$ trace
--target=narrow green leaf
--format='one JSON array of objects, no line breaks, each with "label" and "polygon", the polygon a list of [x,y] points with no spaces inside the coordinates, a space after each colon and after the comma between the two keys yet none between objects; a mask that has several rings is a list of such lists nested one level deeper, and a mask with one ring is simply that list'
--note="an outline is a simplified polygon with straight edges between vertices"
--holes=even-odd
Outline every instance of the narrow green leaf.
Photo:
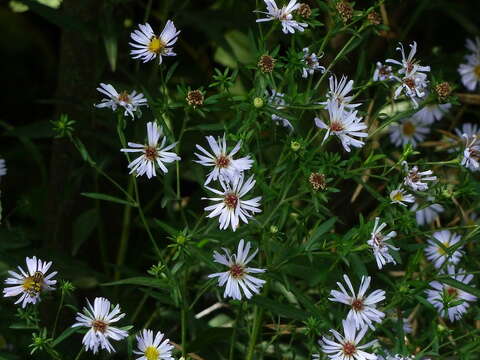
[{"label": "narrow green leaf", "polygon": [[131,277],[133,278],[129,278],[117,281],[106,283],[100,284],[103,286],[129,285],[136,285],[162,289],[168,289],[169,287],[167,283],[161,280],[153,278],[147,277]]},{"label": "narrow green leaf", "polygon": [[475,288],[471,286],[458,281],[451,278],[439,278],[439,281],[446,284],[451,286],[469,293],[478,297],[480,297],[480,289]]},{"label": "narrow green leaf", "polygon": [[76,327],[75,328],[69,327],[64,331],[53,341],[52,346],[54,347],[61,343],[64,340],[80,330],[80,328]]},{"label": "narrow green leaf", "polygon": [[82,213],[75,221],[73,225],[73,232],[72,236],[73,238],[73,242],[72,255],[76,255],[78,251],[81,246],[89,237],[97,225],[98,223],[98,213],[97,209],[93,208]]},{"label": "narrow green leaf", "polygon": [[125,205],[129,205],[133,207],[137,207],[138,206],[134,203],[112,196],[100,193],[81,193],[82,196],[88,197],[94,199],[102,200],[106,201],[113,202]]}]

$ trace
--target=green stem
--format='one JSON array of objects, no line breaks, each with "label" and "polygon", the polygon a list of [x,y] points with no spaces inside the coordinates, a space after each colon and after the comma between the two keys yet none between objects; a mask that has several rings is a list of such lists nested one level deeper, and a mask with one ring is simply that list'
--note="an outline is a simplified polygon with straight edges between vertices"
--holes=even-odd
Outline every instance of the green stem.
[{"label": "green stem", "polygon": [[[132,207],[129,205],[125,205],[123,214],[122,229],[119,248],[117,253],[116,268],[114,278],[117,281],[120,277],[120,268],[124,262],[126,252],[128,247],[128,243],[130,230],[131,211]],[[128,189],[130,195],[133,191],[133,181],[131,177],[130,179]]]},{"label": "green stem", "polygon": [[62,289],[61,296],[61,297],[58,308],[57,310],[55,319],[52,332],[52,338],[54,338],[59,318],[60,313],[63,305],[64,299],[64,292]]},{"label": "green stem", "polygon": [[252,360],[254,355],[257,339],[259,333],[263,315],[263,309],[261,309],[257,306],[255,306],[254,318],[254,322],[251,334],[250,335],[248,347],[247,352],[246,360]]},{"label": "green stem", "polygon": [[182,355],[186,360],[187,350],[186,348],[187,344],[187,326],[188,318],[187,320],[188,310],[188,306],[184,303],[183,305],[182,303],[181,314],[181,333],[182,351]]},{"label": "green stem", "polygon": [[84,348],[82,347],[79,352],[75,358],[75,360],[79,360],[84,351]]},{"label": "green stem", "polygon": [[241,305],[237,307],[237,309],[236,316],[234,324],[233,331],[230,341],[229,360],[233,360],[234,359],[235,345],[238,327],[239,320],[240,318],[240,314],[242,313],[241,309]]}]

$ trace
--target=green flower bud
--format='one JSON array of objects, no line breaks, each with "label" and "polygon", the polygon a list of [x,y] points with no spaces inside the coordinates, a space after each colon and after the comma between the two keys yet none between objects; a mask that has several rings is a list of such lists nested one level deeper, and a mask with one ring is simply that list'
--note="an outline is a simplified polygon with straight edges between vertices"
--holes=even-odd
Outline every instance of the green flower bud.
[{"label": "green flower bud", "polygon": [[264,100],[263,99],[259,97],[255,97],[253,101],[254,106],[255,108],[259,108],[263,107],[264,103]]}]

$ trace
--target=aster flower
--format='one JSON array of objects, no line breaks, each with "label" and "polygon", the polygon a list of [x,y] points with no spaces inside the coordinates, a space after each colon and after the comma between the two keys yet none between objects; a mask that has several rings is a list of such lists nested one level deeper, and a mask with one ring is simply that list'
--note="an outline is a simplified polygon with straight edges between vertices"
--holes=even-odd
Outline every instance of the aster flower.
[{"label": "aster flower", "polygon": [[51,279],[58,273],[55,271],[47,275],[47,273],[53,262],[46,262],[39,259],[34,255],[32,258],[26,257],[27,272],[19,266],[17,267],[20,272],[8,271],[10,276],[5,281],[6,286],[3,290],[4,297],[12,297],[19,296],[15,303],[16,304],[21,303],[22,308],[25,308],[27,304],[36,304],[41,300],[39,295],[43,292],[56,290],[54,286],[58,280]]},{"label": "aster flower", "polygon": [[371,277],[362,276],[358,294],[356,294],[348,275],[343,276],[349,291],[346,290],[342,283],[336,282],[341,291],[333,290],[330,293],[329,301],[339,302],[350,306],[351,308],[347,316],[347,320],[353,320],[356,325],[356,329],[359,330],[365,326],[370,327],[373,331],[373,322],[381,323],[386,314],[376,309],[377,304],[385,299],[385,291],[381,290],[376,290],[367,296],[366,293],[369,287],[371,281]]},{"label": "aster flower", "polygon": [[159,140],[162,136],[163,129],[153,122],[147,122],[147,133],[148,143],[144,145],[136,143],[128,143],[129,148],[120,149],[123,152],[139,152],[143,154],[131,162],[127,167],[131,169],[130,174],[135,173],[137,177],[146,174],[149,179],[156,176],[156,164],[163,173],[167,173],[168,170],[163,163],[169,163],[180,160],[182,159],[174,153],[169,151],[176,146],[176,142],[165,147],[166,137],[163,137],[159,146]]},{"label": "aster flower", "polygon": [[105,108],[103,107],[111,108],[113,112],[119,107],[124,108],[124,116],[130,115],[134,119],[134,114],[140,106],[148,106],[147,100],[142,93],[137,93],[136,91],[132,91],[130,94],[125,91],[118,93],[112,85],[108,84],[100,83],[100,87],[96,90],[108,97],[101,100],[100,104],[95,104],[95,107],[100,108]]},{"label": "aster flower", "polygon": [[[461,236],[455,233],[452,233],[448,230],[442,230],[432,234],[433,239],[429,239],[428,242],[429,245],[425,249],[426,256],[428,260],[432,262],[435,268],[441,268],[445,261],[449,262],[447,263],[457,264],[460,260],[463,255],[463,251],[460,249],[464,246],[457,247],[457,245],[461,240]],[[453,252],[448,250],[453,247],[456,249]]]},{"label": "aster flower", "polygon": [[400,83],[396,90],[395,89],[394,98],[396,99],[400,96],[402,92],[409,98],[413,104],[414,108],[418,108],[418,103],[417,99],[422,98],[426,96],[426,91],[428,83],[426,75],[423,73],[411,73],[411,74],[402,78],[393,75],[390,77]]},{"label": "aster flower", "polygon": [[257,19],[256,22],[265,22],[275,20],[281,21],[283,33],[287,34],[290,33],[294,34],[296,30],[297,31],[303,32],[304,28],[308,27],[308,24],[299,22],[293,19],[292,13],[300,7],[300,4],[295,0],[290,0],[289,3],[281,8],[279,8],[274,0],[264,0],[268,11],[260,11],[256,10],[253,12],[258,12],[267,16],[264,18]]},{"label": "aster flower", "polygon": [[405,169],[407,174],[404,179],[404,184],[410,188],[415,191],[424,191],[428,189],[428,184],[424,181],[433,181],[437,180],[437,176],[432,176],[433,172],[430,170],[419,172],[417,165],[411,168],[410,170],[406,161],[403,162]]},{"label": "aster flower", "polygon": [[391,78],[392,72],[392,67],[388,65],[385,65],[380,62],[376,62],[376,68],[373,75],[373,81],[383,81],[388,80]]},{"label": "aster flower", "polygon": [[164,334],[160,332],[157,332],[154,338],[154,331],[147,329],[143,329],[141,333],[136,336],[138,350],[134,350],[133,353],[141,356],[138,357],[137,360],[175,360],[172,356],[172,350],[174,347],[169,343],[169,339],[164,339]]},{"label": "aster flower", "polygon": [[411,203],[415,202],[415,198],[413,195],[406,193],[406,191],[400,188],[392,191],[391,191],[390,195],[391,203],[395,203],[399,204],[403,206],[406,206],[405,202],[406,203]]},{"label": "aster flower", "polygon": [[88,307],[83,307],[83,313],[77,313],[76,320],[77,322],[71,326],[74,327],[85,327],[89,329],[83,338],[82,342],[88,352],[90,349],[94,354],[97,353],[99,348],[106,350],[110,353],[115,351],[108,338],[118,341],[128,336],[128,332],[111,325],[113,323],[117,322],[125,316],[121,311],[119,305],[116,305],[111,311],[111,305],[109,300],[98,296],[94,301],[94,306],[87,300]]},{"label": "aster flower", "polygon": [[472,53],[465,56],[466,63],[459,65],[458,71],[461,77],[462,82],[467,89],[471,91],[474,91],[480,81],[480,38],[476,37],[475,42],[467,38],[466,46]]},{"label": "aster flower", "polygon": [[329,125],[316,116],[314,120],[317,127],[327,130],[323,142],[331,135],[334,135],[338,137],[342,143],[342,145],[347,152],[350,152],[350,146],[361,148],[366,144],[362,141],[354,138],[355,137],[364,138],[368,136],[368,133],[361,131],[366,129],[367,125],[362,122],[362,118],[357,116],[357,111],[346,112],[343,105],[338,106],[336,103],[330,101],[327,107],[329,114]]},{"label": "aster flower", "polygon": [[357,107],[361,105],[360,103],[352,103],[354,96],[347,96],[352,91],[354,82],[353,80],[348,80],[347,76],[342,76],[339,82],[336,76],[332,75],[329,79],[329,90],[327,94],[327,101],[320,103],[327,108],[329,104],[333,103],[340,107],[343,106],[347,110],[352,110]]},{"label": "aster flower", "polygon": [[476,171],[480,170],[480,141],[475,134],[471,139],[465,134],[462,136],[465,138],[466,142],[465,148],[463,152],[463,157],[461,163],[463,166],[472,171]]},{"label": "aster flower", "polygon": [[[451,322],[461,319],[471,305],[468,303],[477,301],[477,297],[471,294],[441,282],[441,280],[429,282],[432,289],[426,290],[427,299],[437,310],[442,317],[448,317]],[[473,280],[473,274],[466,274],[465,270],[459,268],[457,272],[454,266],[450,265],[447,268],[447,273],[440,272],[455,280],[467,285]]]},{"label": "aster flower", "polygon": [[402,56],[402,60],[398,61],[393,59],[387,59],[385,63],[389,63],[397,65],[401,67],[398,73],[406,76],[404,77],[409,77],[415,74],[421,74],[425,77],[427,76],[421,73],[430,72],[430,66],[421,66],[417,60],[415,59],[415,55],[417,51],[417,44],[414,40],[410,46],[410,51],[407,57],[405,54],[403,44],[399,42],[399,46],[395,49],[400,52]]},{"label": "aster flower", "polygon": [[395,146],[401,147],[407,144],[411,144],[414,148],[420,142],[422,142],[430,131],[430,127],[413,117],[403,119],[397,124],[391,125],[389,129],[390,135],[390,140]]},{"label": "aster flower", "polygon": [[265,269],[246,267],[258,253],[258,249],[249,255],[251,245],[248,241],[244,247],[244,240],[240,239],[236,254],[231,254],[228,249],[223,248],[224,255],[214,250],[214,262],[227,266],[230,270],[223,272],[210,274],[208,278],[218,278],[218,286],[222,287],[225,286],[224,297],[226,298],[230,297],[237,300],[242,300],[242,295],[249,299],[255,294],[259,294],[266,280],[259,279],[248,274],[256,274],[265,272]]},{"label": "aster flower", "polygon": [[477,124],[469,123],[463,123],[461,127],[454,130],[456,134],[459,138],[462,138],[467,141],[471,140],[475,137],[476,137],[476,141],[480,143],[480,129],[478,125]]},{"label": "aster flower", "polygon": [[376,360],[378,356],[365,351],[363,351],[376,343],[376,340],[367,343],[363,345],[359,345],[368,330],[367,326],[364,327],[357,333],[355,321],[347,319],[342,321],[344,336],[334,330],[330,330],[334,337],[334,339],[323,336],[320,342],[322,350],[327,355],[329,359],[336,360]]},{"label": "aster flower", "polygon": [[162,56],[173,56],[177,55],[173,51],[173,45],[177,42],[180,31],[177,30],[174,24],[171,20],[168,20],[163,30],[159,36],[155,35],[154,31],[148,23],[138,25],[139,29],[132,32],[130,36],[133,41],[128,44],[133,48],[130,53],[134,59],[140,58],[145,63],[154,59],[158,56],[159,65],[162,63]]},{"label": "aster flower", "polygon": [[[286,103],[284,99],[284,94],[280,93],[273,89],[272,89],[270,95],[266,89],[265,94],[267,97],[267,102],[273,107],[277,110],[281,110],[285,108]],[[271,114],[271,118],[275,123],[287,128],[290,132],[294,129],[292,125],[289,120],[280,116],[276,114]]]},{"label": "aster flower", "polygon": [[386,227],[386,223],[381,223],[379,226],[380,219],[376,216],[373,229],[371,233],[371,236],[367,243],[372,249],[379,269],[383,269],[381,268],[388,263],[396,264],[395,260],[390,253],[390,250],[398,251],[399,249],[391,244],[390,240],[398,234],[394,231],[390,231],[387,235],[382,235],[382,230]]},{"label": "aster flower", "polygon": [[244,183],[244,176],[242,174],[232,179],[224,179],[220,176],[219,180],[222,190],[217,190],[206,186],[207,189],[220,196],[211,198],[202,198],[202,199],[214,201],[216,204],[206,207],[204,211],[212,211],[206,216],[209,218],[219,216],[219,225],[220,229],[224,230],[231,226],[233,231],[237,229],[241,219],[244,223],[248,223],[248,218],[252,218],[253,214],[262,212],[259,208],[260,204],[261,196],[248,200],[242,200],[248,192],[253,189],[255,182],[252,174]]},{"label": "aster flower", "polygon": [[302,77],[305,78],[314,74],[315,71],[319,71],[323,73],[326,71],[325,67],[321,66],[320,67],[319,59],[315,53],[310,53],[309,48],[307,47],[303,49],[303,53],[304,53],[302,61],[304,64],[304,66],[302,70]]},{"label": "aster flower", "polygon": [[416,118],[421,122],[425,124],[431,124],[442,119],[444,115],[448,112],[452,105],[449,103],[442,104],[438,104],[434,103],[435,104],[428,104],[412,116]]},{"label": "aster flower", "polygon": [[5,176],[7,173],[7,168],[5,162],[5,160],[4,159],[0,159],[0,177],[3,176]]},{"label": "aster flower", "polygon": [[[445,210],[441,204],[433,203],[425,207],[421,208],[419,203],[416,201],[410,209],[411,211],[415,212],[416,221],[418,225],[422,226],[423,225],[430,224],[438,218],[440,213],[441,213]],[[435,199],[429,196],[428,201],[432,201]]]},{"label": "aster flower", "polygon": [[248,156],[234,160],[233,156],[240,150],[241,144],[240,140],[228,154],[226,140],[224,133],[223,139],[219,138],[217,140],[212,136],[207,136],[206,139],[209,144],[213,154],[210,153],[197,143],[196,148],[204,154],[195,153],[198,159],[194,161],[204,166],[210,167],[214,167],[212,171],[207,176],[205,183],[207,186],[212,180],[216,180],[221,176],[232,179],[241,174],[242,172],[251,168],[253,163],[249,156]]}]

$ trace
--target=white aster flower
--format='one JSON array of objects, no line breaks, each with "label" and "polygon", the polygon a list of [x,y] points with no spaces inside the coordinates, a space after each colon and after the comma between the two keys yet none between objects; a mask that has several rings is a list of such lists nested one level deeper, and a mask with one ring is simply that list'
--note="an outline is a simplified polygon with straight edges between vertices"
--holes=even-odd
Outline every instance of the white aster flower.
[{"label": "white aster flower", "polygon": [[194,153],[198,159],[194,161],[204,166],[210,167],[214,167],[212,171],[207,176],[205,183],[207,186],[212,180],[216,180],[221,176],[228,178],[233,179],[241,174],[242,172],[251,168],[253,163],[249,156],[237,159],[233,159],[233,156],[240,150],[241,144],[240,140],[231,151],[227,154],[227,147],[225,133],[222,138],[215,139],[213,136],[207,136],[206,139],[209,144],[213,154],[210,153],[201,146],[197,144],[196,146],[203,154]]},{"label": "white aster flower", "polygon": [[360,103],[351,103],[355,97],[347,95],[352,91],[354,82],[353,80],[348,80],[347,76],[342,76],[340,82],[334,74],[329,79],[329,90],[327,94],[327,102],[322,102],[319,104],[325,105],[326,109],[330,105],[328,104],[333,103],[340,107],[343,106],[347,110],[352,110],[357,107],[361,105]]},{"label": "white aster flower", "polygon": [[342,321],[344,336],[334,330],[330,330],[334,337],[334,339],[328,338],[324,336],[320,342],[322,350],[332,360],[377,360],[377,355],[371,354],[363,350],[370,347],[376,343],[376,340],[367,343],[363,345],[359,345],[359,344],[365,335],[368,329],[367,325],[364,327],[357,333],[355,321],[346,319]]},{"label": "white aster flower", "polygon": [[202,199],[214,201],[218,203],[209,206],[204,209],[206,211],[212,211],[206,216],[209,218],[219,216],[219,225],[220,229],[224,230],[231,226],[232,230],[236,231],[241,219],[244,223],[248,223],[248,218],[252,218],[253,214],[261,212],[260,205],[261,196],[248,200],[242,200],[248,192],[253,189],[256,182],[251,175],[244,183],[244,176],[242,174],[232,179],[222,179],[220,176],[219,180],[222,190],[218,190],[208,187],[207,189],[221,197],[203,198]]},{"label": "white aster flower", "polygon": [[141,333],[136,336],[138,350],[134,350],[133,353],[141,356],[138,357],[137,360],[175,360],[172,356],[172,350],[174,347],[169,343],[169,339],[164,339],[164,334],[157,332],[154,338],[154,331],[147,329],[143,329]]},{"label": "white aster flower", "polygon": [[25,271],[19,266],[17,267],[19,271],[18,273],[14,271],[8,271],[10,277],[5,280],[6,287],[3,290],[4,297],[20,296],[19,297],[14,304],[21,303],[22,308],[25,308],[28,303],[35,304],[40,301],[40,294],[43,292],[55,290],[54,286],[57,281],[51,279],[58,273],[55,271],[47,275],[47,273],[53,262],[46,262],[39,259],[34,255],[32,258],[26,257],[27,272]]},{"label": "white aster flower", "polygon": [[105,108],[103,107],[111,108],[114,112],[119,106],[125,109],[124,116],[130,115],[134,119],[134,114],[140,106],[148,106],[147,100],[142,93],[138,93],[135,91],[131,92],[130,94],[125,91],[118,93],[112,85],[108,84],[100,83],[100,87],[97,88],[97,91],[107,96],[109,98],[104,98],[99,104],[95,104],[95,107],[100,108]]},{"label": "white aster flower", "polygon": [[403,162],[405,169],[407,174],[404,179],[404,184],[410,188],[415,191],[426,191],[428,188],[428,183],[424,181],[433,181],[437,180],[437,176],[431,176],[434,174],[431,170],[420,172],[419,171],[417,166],[413,166],[410,170],[406,161]]},{"label": "white aster flower", "polygon": [[[416,201],[410,209],[411,211],[415,212],[416,221],[420,226],[430,224],[438,218],[440,213],[441,213],[445,210],[442,205],[435,203],[429,205],[425,207],[421,208],[419,203]],[[428,201],[432,201],[435,199],[429,196]]]},{"label": "white aster flower", "polygon": [[[427,299],[437,310],[442,317],[448,317],[451,322],[461,319],[468,309],[470,305],[469,302],[475,302],[477,297],[464,291],[443,283],[441,281],[433,281],[429,284],[433,289],[426,290]],[[473,274],[465,274],[465,270],[459,268],[457,273],[454,266],[450,265],[447,268],[447,275],[443,271],[442,273],[455,280],[467,285],[473,280]]]},{"label": "white aster flower", "polygon": [[238,245],[237,253],[232,255],[228,249],[223,248],[224,255],[214,250],[214,262],[227,266],[230,270],[223,272],[210,274],[208,278],[218,278],[218,285],[221,287],[225,286],[224,297],[226,298],[230,297],[237,300],[242,300],[242,294],[249,300],[254,294],[258,294],[266,281],[254,277],[248,274],[256,274],[265,272],[265,269],[247,267],[247,264],[258,254],[258,248],[249,256],[251,245],[249,241],[244,247],[244,241],[242,238]]},{"label": "white aster flower", "polygon": [[414,108],[418,108],[418,103],[417,99],[422,98],[426,96],[426,91],[428,83],[426,74],[422,73],[413,73],[409,75],[402,78],[395,76],[390,77],[400,83],[395,91],[394,96],[395,100],[399,97],[402,92],[412,101]]},{"label": "white aster flower", "polygon": [[431,124],[442,119],[444,115],[448,112],[452,105],[449,103],[442,104],[438,104],[434,103],[435,104],[429,104],[424,106],[424,107],[412,116],[416,118],[421,122],[425,124]]},{"label": "white aster flower", "polygon": [[415,202],[415,198],[413,195],[406,193],[406,191],[400,188],[392,191],[391,191],[390,195],[391,203],[395,203],[399,204],[403,206],[408,206],[404,203],[411,203]]},{"label": "white aster flower", "polygon": [[373,75],[373,81],[383,81],[388,80],[391,78],[392,72],[392,67],[388,65],[385,65],[380,62],[376,62],[376,68]]},{"label": "white aster flower", "polygon": [[327,107],[329,114],[329,125],[316,116],[314,120],[317,127],[327,130],[323,142],[331,135],[337,136],[340,140],[344,149],[348,152],[350,152],[350,146],[359,148],[363,147],[365,143],[363,141],[353,138],[356,137],[363,138],[368,137],[368,133],[361,131],[366,129],[367,125],[362,122],[362,118],[357,116],[357,111],[346,112],[343,105],[339,105],[329,100]]},{"label": "white aster flower", "polygon": [[[432,262],[435,268],[440,268],[447,261],[448,263],[457,264],[460,260],[463,255],[463,251],[460,249],[464,246],[456,246],[461,240],[461,236],[455,233],[452,233],[448,230],[441,230],[432,234],[433,239],[429,239],[428,242],[429,245],[425,249],[426,256],[428,260]],[[450,251],[451,247],[455,247],[454,252]]]},{"label": "white aster flower", "polygon": [[319,59],[315,53],[310,53],[309,48],[307,47],[303,49],[304,56],[303,54],[303,60],[304,66],[302,70],[302,77],[305,78],[314,74],[315,71],[319,71],[323,73],[326,71],[325,67],[321,66],[319,62]]},{"label": "white aster flower", "polygon": [[120,149],[123,152],[139,152],[143,154],[131,162],[128,166],[131,169],[130,174],[135,173],[137,177],[146,174],[149,179],[156,176],[156,164],[160,168],[163,173],[167,173],[168,170],[163,163],[169,163],[180,160],[182,159],[173,152],[168,151],[175,147],[176,143],[165,146],[166,138],[164,135],[160,145],[158,143],[161,136],[162,138],[162,127],[159,128],[157,124],[153,122],[147,122],[147,135],[148,141],[147,145],[128,142],[129,148]]},{"label": "white aster flower", "polygon": [[414,40],[410,46],[410,51],[408,56],[406,56],[402,43],[399,43],[399,47],[396,48],[396,50],[401,52],[402,60],[398,61],[393,59],[387,59],[386,62],[391,63],[397,65],[401,67],[398,73],[403,75],[408,78],[414,74],[421,74],[425,77],[427,76],[421,73],[430,72],[430,66],[421,66],[417,60],[416,61],[415,56],[417,49],[417,44]]},{"label": "white aster flower", "polygon": [[5,176],[7,173],[7,169],[6,164],[4,159],[0,159],[0,176]]},{"label": "white aster flower", "polygon": [[333,290],[330,293],[329,301],[339,302],[350,306],[351,308],[347,316],[347,320],[352,320],[355,322],[357,330],[367,326],[374,330],[373,322],[381,323],[386,314],[376,309],[377,304],[385,299],[385,291],[381,290],[376,290],[367,296],[366,293],[369,287],[371,281],[371,277],[362,276],[358,294],[356,294],[348,275],[343,276],[349,291],[346,290],[342,283],[336,282],[341,291]]},{"label": "white aster flower", "polygon": [[470,141],[475,137],[476,141],[480,143],[480,129],[478,125],[477,124],[469,123],[463,123],[461,127],[454,130],[457,136],[463,140]]},{"label": "white aster flower", "polygon": [[465,133],[463,136],[466,141],[465,148],[463,152],[463,157],[461,163],[463,166],[472,171],[480,171],[480,141],[475,134],[471,139]]},{"label": "white aster flower", "polygon": [[462,82],[467,89],[471,91],[474,91],[480,81],[480,38],[476,37],[475,42],[467,38],[466,46],[472,53],[466,56],[465,55],[466,63],[459,65],[458,71],[461,77]]},{"label": "white aster flower", "polygon": [[430,131],[430,127],[413,117],[403,119],[397,124],[391,125],[389,129],[390,135],[390,139],[393,144],[399,147],[405,146],[407,144],[411,144],[414,148],[420,142],[422,142]]},{"label": "white aster flower", "polygon": [[168,20],[163,30],[159,36],[156,36],[151,26],[147,23],[143,25],[139,23],[139,28],[131,33],[131,39],[135,42],[130,42],[129,45],[133,47],[130,53],[134,59],[140,58],[144,63],[153,60],[158,56],[159,64],[162,64],[162,56],[173,56],[177,55],[173,51],[173,45],[177,42],[180,31],[177,30],[174,24],[171,20]]},{"label": "white aster flower", "polygon": [[[267,89],[264,94],[267,96],[267,101],[269,105],[273,107],[277,110],[281,110],[285,108],[286,103],[284,99],[284,94],[278,92],[273,88],[270,95]],[[292,125],[289,120],[276,114],[271,114],[271,118],[275,123],[287,128],[290,132],[294,129]]]},{"label": "white aster flower", "polygon": [[300,4],[295,0],[290,0],[289,3],[281,8],[279,8],[274,0],[264,0],[266,5],[267,11],[260,11],[256,10],[253,12],[257,12],[268,16],[265,18],[261,18],[256,20],[256,22],[264,22],[268,21],[277,20],[281,21],[282,26],[282,30],[285,34],[292,33],[292,35],[296,31],[304,32],[304,28],[308,27],[308,24],[299,22],[293,19],[292,13],[300,7]]},{"label": "white aster flower", "polygon": [[394,231],[390,231],[387,235],[383,235],[382,230],[386,227],[386,223],[381,223],[379,226],[380,219],[376,217],[373,229],[371,233],[371,238],[366,242],[372,249],[379,269],[383,269],[381,268],[388,263],[396,264],[395,260],[390,253],[390,250],[398,251],[399,249],[391,244],[390,240],[398,234]]},{"label": "white aster flower", "polygon": [[115,351],[108,338],[118,341],[128,336],[128,332],[113,326],[110,324],[117,322],[125,316],[121,311],[119,305],[117,305],[111,310],[111,305],[109,300],[98,296],[94,301],[93,307],[87,299],[88,308],[83,307],[83,313],[77,313],[76,320],[77,322],[71,326],[74,327],[85,327],[89,329],[83,338],[82,342],[88,352],[90,349],[94,354],[97,353],[99,348],[106,350],[110,353]]}]

